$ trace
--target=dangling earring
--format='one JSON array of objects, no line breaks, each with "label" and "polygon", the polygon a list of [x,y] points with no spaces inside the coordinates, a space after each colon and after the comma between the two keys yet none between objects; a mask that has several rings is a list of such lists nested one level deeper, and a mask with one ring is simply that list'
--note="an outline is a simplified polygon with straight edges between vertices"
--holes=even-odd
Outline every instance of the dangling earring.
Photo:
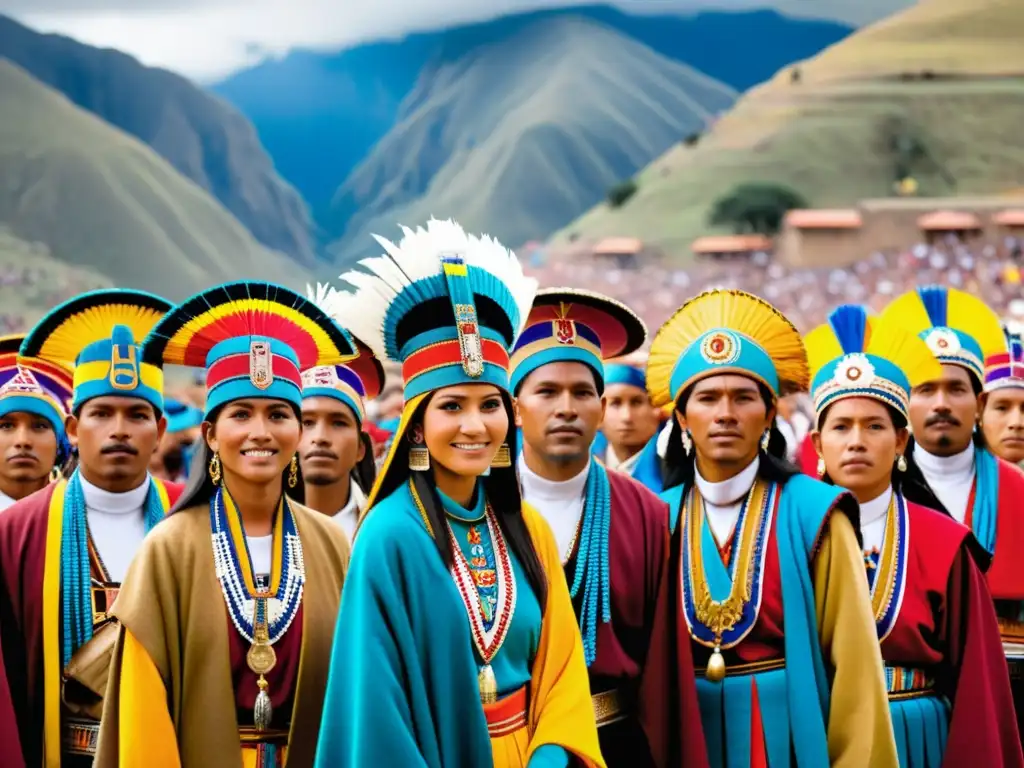
[{"label": "dangling earring", "polygon": [[208,471],[212,483],[216,486],[220,484],[222,476],[221,469],[221,463],[218,452],[215,452],[209,462]]},{"label": "dangling earring", "polygon": [[56,482],[61,476],[61,468],[55,465],[52,469],[50,474],[51,482]]},{"label": "dangling earring", "polygon": [[298,471],[299,467],[298,462],[298,455],[294,454],[290,463],[288,479],[288,486],[291,488],[295,488],[298,482]]},{"label": "dangling earring", "polygon": [[693,444],[691,436],[689,430],[685,430],[681,435],[681,440],[683,447],[685,455],[689,456],[693,449]]},{"label": "dangling earring", "polygon": [[769,447],[771,435],[770,429],[766,429],[761,439],[760,444],[762,450],[767,453]]},{"label": "dangling earring", "polygon": [[408,464],[410,471],[424,472],[430,470],[430,461],[429,452],[423,442],[423,438],[421,434],[413,434],[410,439],[411,445],[409,449]]},{"label": "dangling earring", "polygon": [[816,469],[818,478],[823,477],[826,472],[826,466],[823,457],[819,457],[817,461],[817,465]]},{"label": "dangling earring", "polygon": [[907,463],[905,458],[902,454],[897,456],[896,463],[896,469],[902,473],[907,471]]},{"label": "dangling earring", "polygon": [[493,468],[507,468],[512,465],[510,449],[507,442],[503,442],[499,447],[490,465]]}]

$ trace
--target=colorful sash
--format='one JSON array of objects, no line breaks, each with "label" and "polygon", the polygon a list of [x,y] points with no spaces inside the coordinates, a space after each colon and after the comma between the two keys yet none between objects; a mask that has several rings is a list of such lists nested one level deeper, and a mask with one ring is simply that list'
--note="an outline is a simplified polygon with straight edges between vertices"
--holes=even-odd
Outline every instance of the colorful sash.
[{"label": "colorful sash", "polygon": [[971,528],[977,540],[988,553],[995,554],[999,491],[999,461],[995,455],[980,446],[975,452],[975,468],[974,501],[971,511]]},{"label": "colorful sash", "polygon": [[279,640],[291,625],[301,604],[305,577],[301,545],[292,509],[283,495],[274,520],[271,571],[269,585],[258,585],[239,512],[229,494],[219,487],[209,502],[215,567],[231,620],[238,631],[250,644],[254,642],[257,597],[269,592],[270,596],[266,601],[266,622],[271,646]]},{"label": "colorful sash", "polygon": [[875,577],[871,584],[872,607],[879,641],[884,641],[894,628],[902,605],[902,600],[905,595],[910,547],[909,534],[909,515],[905,499],[900,494],[893,492],[887,514],[882,548]]},{"label": "colorful sash", "polygon": [[696,486],[692,487],[686,498],[681,572],[684,615],[692,637],[701,644],[716,649],[733,647],[742,641],[756,624],[761,602],[766,550],[772,523],[780,496],[780,486],[758,478],[744,501],[732,535],[730,564],[728,568],[723,564],[715,539],[705,518],[704,505]]},{"label": "colorful sash", "polygon": [[570,586],[570,595],[574,601],[582,587],[583,597],[578,619],[584,647],[585,661],[589,668],[596,657],[596,637],[598,623],[610,622],[609,546],[611,495],[610,485],[605,467],[597,461],[592,461],[588,476],[574,576]]}]

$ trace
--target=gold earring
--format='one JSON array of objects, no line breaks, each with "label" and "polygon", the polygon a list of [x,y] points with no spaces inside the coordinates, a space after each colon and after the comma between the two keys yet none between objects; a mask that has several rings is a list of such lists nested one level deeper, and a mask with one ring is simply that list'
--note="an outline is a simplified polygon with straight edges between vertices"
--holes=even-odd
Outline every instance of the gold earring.
[{"label": "gold earring", "polygon": [[819,478],[824,476],[826,472],[826,466],[823,457],[819,457],[817,463],[817,475]]},{"label": "gold earring", "polygon": [[896,469],[900,472],[906,472],[908,468],[907,463],[905,458],[902,454],[897,456],[896,463]]},{"label": "gold earring", "polygon": [[681,440],[685,454],[688,456],[690,455],[693,449],[693,445],[691,436],[689,430],[685,430],[681,435]]},{"label": "gold earring", "polygon": [[767,452],[769,447],[771,434],[770,429],[766,429],[761,439],[760,444],[763,451]]},{"label": "gold earring", "polygon": [[426,447],[424,439],[422,435],[414,432],[409,436],[410,444],[408,460],[409,469],[412,471],[424,472],[430,470],[430,461],[429,452]]},{"label": "gold earring", "polygon": [[512,465],[511,454],[509,446],[507,442],[503,442],[499,447],[490,465],[493,468],[507,468]]},{"label": "gold earring", "polygon": [[298,462],[298,455],[294,454],[290,463],[288,479],[288,486],[291,488],[295,488],[298,482],[298,471],[299,467]]},{"label": "gold earring", "polygon": [[221,467],[221,463],[218,452],[215,452],[209,462],[208,471],[212,483],[216,486],[220,484],[222,476]]}]

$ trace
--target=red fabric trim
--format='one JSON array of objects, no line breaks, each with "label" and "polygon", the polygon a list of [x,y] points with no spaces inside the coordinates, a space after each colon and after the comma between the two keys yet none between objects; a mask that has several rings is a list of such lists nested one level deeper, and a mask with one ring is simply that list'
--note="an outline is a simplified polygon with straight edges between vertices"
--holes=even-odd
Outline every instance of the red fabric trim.
[{"label": "red fabric trim", "polygon": [[751,728],[751,768],[768,768],[765,737],[763,728],[758,689],[755,678],[751,677],[751,686],[752,717]]},{"label": "red fabric trim", "polygon": [[[220,359],[209,368],[207,375],[207,390],[212,389],[219,384],[229,379],[249,376],[249,354],[237,354]],[[292,361],[285,357],[278,355],[272,355],[272,372],[274,377],[289,380],[301,389],[301,376],[299,371]]]},{"label": "red fabric trim", "polygon": [[[409,382],[414,377],[432,369],[461,363],[462,355],[459,341],[455,339],[431,345],[413,354],[404,361],[402,369],[403,380]],[[482,351],[485,362],[501,366],[505,368],[509,367],[509,354],[503,345],[490,339],[482,339]]]},{"label": "red fabric trim", "polygon": [[490,737],[495,738],[512,733],[527,725],[527,707],[528,699],[526,686],[523,686],[514,692],[492,704],[484,704],[483,708]]}]

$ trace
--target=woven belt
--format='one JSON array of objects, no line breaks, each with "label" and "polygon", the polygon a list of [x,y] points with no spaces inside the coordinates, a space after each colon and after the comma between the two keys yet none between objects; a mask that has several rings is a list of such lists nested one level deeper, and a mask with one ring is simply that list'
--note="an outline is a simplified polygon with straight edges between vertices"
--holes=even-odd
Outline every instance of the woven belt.
[{"label": "woven belt", "polygon": [[[752,662],[741,664],[731,664],[727,666],[726,671],[727,677],[757,674],[786,668],[786,663],[784,658],[779,658],[769,660]],[[696,677],[704,677],[706,673],[705,667],[700,667],[695,669]]]},{"label": "woven belt", "polygon": [[934,680],[930,678],[924,670],[919,669],[889,666],[884,667],[888,696],[890,700],[898,700],[929,695],[934,693]]},{"label": "woven belt", "polygon": [[483,707],[490,738],[496,738],[510,734],[527,726],[527,687],[523,686],[513,693],[492,704],[484,704]]},{"label": "woven belt", "polygon": [[592,696],[592,702],[597,724],[599,728],[625,719],[629,713],[625,695],[618,689],[612,689]]},{"label": "woven belt", "polygon": [[62,728],[62,750],[64,754],[75,755],[95,756],[96,752],[100,727],[100,723],[96,721],[65,718]]}]

